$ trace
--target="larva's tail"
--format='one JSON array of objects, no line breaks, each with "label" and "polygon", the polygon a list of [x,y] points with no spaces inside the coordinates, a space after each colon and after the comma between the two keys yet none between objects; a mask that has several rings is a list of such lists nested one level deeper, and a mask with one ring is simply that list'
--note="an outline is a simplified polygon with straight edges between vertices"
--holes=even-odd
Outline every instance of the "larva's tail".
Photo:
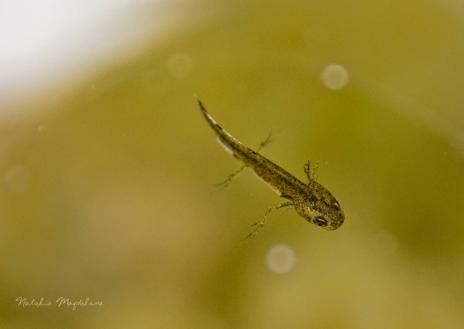
[{"label": "larva's tail", "polygon": [[236,139],[233,136],[220,126],[208,112],[201,101],[197,96],[196,98],[197,102],[200,109],[202,113],[206,120],[213,130],[217,136],[217,139],[220,144],[227,152],[232,154],[236,157],[241,158],[244,152],[245,147]]},{"label": "larva's tail", "polygon": [[195,96],[197,103],[203,115],[208,123],[215,132],[216,134],[220,135],[220,132],[225,130],[212,118],[212,117],[208,112],[201,101],[197,96]]}]

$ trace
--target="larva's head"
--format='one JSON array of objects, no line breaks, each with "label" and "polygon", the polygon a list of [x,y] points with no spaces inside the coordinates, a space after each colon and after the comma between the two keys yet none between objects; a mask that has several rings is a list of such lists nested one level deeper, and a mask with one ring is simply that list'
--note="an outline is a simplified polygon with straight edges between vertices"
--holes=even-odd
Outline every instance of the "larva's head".
[{"label": "larva's head", "polygon": [[316,186],[312,186],[308,191],[307,198],[296,203],[295,208],[298,214],[310,222],[327,230],[334,230],[340,227],[344,221],[344,214],[337,200],[332,196],[330,192],[320,185],[316,183]]}]

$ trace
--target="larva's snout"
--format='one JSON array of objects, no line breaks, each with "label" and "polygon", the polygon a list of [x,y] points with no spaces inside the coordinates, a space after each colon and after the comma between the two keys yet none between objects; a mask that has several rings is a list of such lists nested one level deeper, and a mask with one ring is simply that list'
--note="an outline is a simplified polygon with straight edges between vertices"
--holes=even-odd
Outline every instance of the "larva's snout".
[{"label": "larva's snout", "polygon": [[317,204],[302,204],[295,206],[295,209],[300,216],[304,218],[309,222],[327,230],[335,230],[343,224],[344,220],[344,215],[340,208],[334,207],[328,207],[323,205],[319,205]]}]

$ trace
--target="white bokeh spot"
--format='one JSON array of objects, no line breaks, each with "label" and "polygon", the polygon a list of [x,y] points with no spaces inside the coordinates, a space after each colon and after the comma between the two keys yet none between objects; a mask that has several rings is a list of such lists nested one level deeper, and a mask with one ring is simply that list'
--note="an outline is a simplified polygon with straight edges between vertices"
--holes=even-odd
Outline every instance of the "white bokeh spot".
[{"label": "white bokeh spot", "polygon": [[187,77],[191,73],[192,69],[192,59],[189,55],[185,54],[178,53],[173,55],[168,59],[167,64],[167,69],[170,75],[174,77],[179,79]]},{"label": "white bokeh spot", "polygon": [[460,156],[464,157],[464,134],[462,135],[458,135],[452,138],[451,139],[450,143],[460,155]]},{"label": "white bokeh spot", "polygon": [[347,85],[349,81],[349,76],[348,72],[345,67],[339,64],[329,64],[322,70],[321,75],[321,80],[324,85],[329,89],[334,90],[339,90],[344,89]]},{"label": "white bokeh spot", "polygon": [[9,191],[18,193],[23,192],[27,190],[30,184],[31,178],[31,174],[30,169],[26,167],[21,165],[17,165],[10,168],[6,173],[4,177],[4,182],[6,187]]},{"label": "white bokeh spot", "polygon": [[386,231],[382,230],[373,235],[373,239],[376,246],[379,251],[389,255],[393,254],[397,251],[398,247],[398,242],[396,237],[392,234]]},{"label": "white bokeh spot", "polygon": [[46,127],[45,126],[41,124],[41,126],[40,124],[37,128],[37,132],[40,133],[44,133],[46,131]]},{"label": "white bokeh spot", "polygon": [[273,272],[279,274],[284,274],[290,272],[294,268],[296,261],[295,253],[292,248],[287,245],[283,244],[279,244],[273,246],[269,248],[265,256],[268,269]]}]

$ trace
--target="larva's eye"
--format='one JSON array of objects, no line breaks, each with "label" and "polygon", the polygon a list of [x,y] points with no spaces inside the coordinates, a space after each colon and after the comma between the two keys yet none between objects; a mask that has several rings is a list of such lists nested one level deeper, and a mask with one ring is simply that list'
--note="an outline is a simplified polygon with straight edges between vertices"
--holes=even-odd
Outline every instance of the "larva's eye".
[{"label": "larva's eye", "polygon": [[314,218],[313,223],[321,227],[326,227],[328,223],[326,219],[324,217],[318,216]]}]

